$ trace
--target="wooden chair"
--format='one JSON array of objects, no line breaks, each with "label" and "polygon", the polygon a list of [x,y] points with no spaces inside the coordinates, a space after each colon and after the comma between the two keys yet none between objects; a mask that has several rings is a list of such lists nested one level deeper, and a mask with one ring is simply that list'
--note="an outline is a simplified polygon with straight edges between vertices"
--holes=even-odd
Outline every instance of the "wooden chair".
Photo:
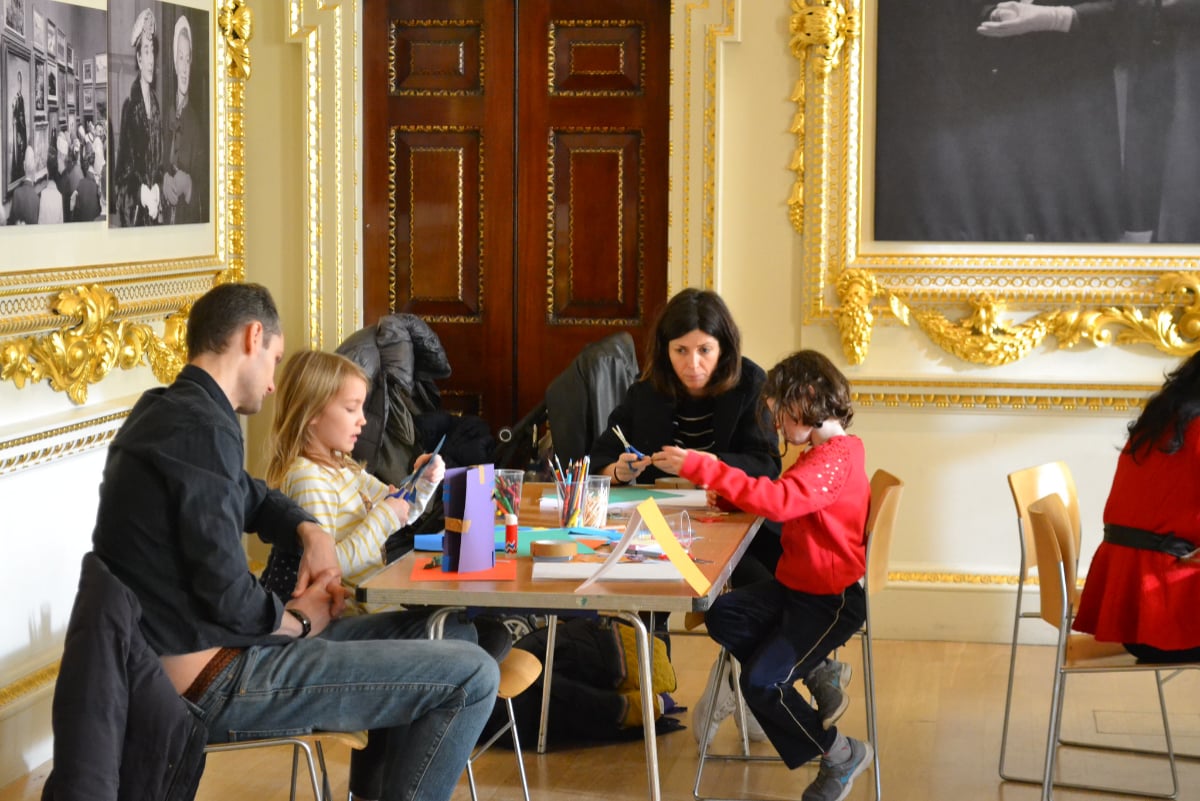
[{"label": "wooden chair", "polygon": [[[262,748],[291,746],[293,756],[290,795],[290,801],[295,801],[300,754],[304,754],[315,801],[331,801],[332,793],[321,740],[337,740],[354,749],[366,748],[367,731],[352,732],[314,732],[310,734],[257,739],[225,743],[210,744],[205,747],[205,754]],[[317,757],[314,761],[314,746]],[[318,781],[318,764],[320,776]]]},{"label": "wooden chair", "polygon": [[1002,733],[998,771],[1002,779],[1012,781],[1029,780],[1006,772],[1006,758],[1020,626],[1022,620],[1040,618],[1039,612],[1035,610],[1024,611],[1022,607],[1024,590],[1036,565],[1032,564],[1034,557],[1034,545],[1028,510],[1031,504],[1052,493],[1061,498],[1067,510],[1075,545],[1073,552],[1078,553],[1081,534],[1079,505],[1074,481],[1066,462],[1056,461],[1008,473],[1008,482],[1016,510],[1018,527],[1017,531],[1020,556],[1017,577],[1017,590]]},{"label": "wooden chair", "polygon": [[537,679],[542,671],[542,665],[536,656],[526,651],[514,647],[500,664],[500,684],[497,696],[505,702],[508,719],[507,723],[493,734],[488,740],[477,748],[468,761],[466,767],[470,791],[473,801],[477,801],[478,797],[473,772],[473,763],[497,741],[506,731],[510,732],[525,801],[530,801],[529,790],[518,736],[512,699],[530,687]]},{"label": "wooden chair", "polygon": [[[512,699],[534,683],[542,671],[542,663],[532,654],[514,647],[500,664],[500,685],[496,696],[505,702],[508,720],[487,742],[477,748],[468,761],[466,767],[469,785],[473,801],[478,801],[473,772],[473,762],[480,756],[506,731],[510,732],[525,801],[529,801],[529,791],[519,739]],[[449,615],[464,611],[466,607],[440,607],[431,614],[427,622],[427,631],[430,639],[440,639],[444,632],[444,622]]]},{"label": "wooden chair", "polygon": [[[1057,494],[1051,494],[1029,505],[1028,513],[1040,580],[1040,617],[1057,629],[1055,668],[1043,775],[1041,780],[1043,801],[1051,801],[1054,786],[1147,797],[1171,799],[1177,797],[1179,787],[1174,749],[1162,684],[1183,668],[1200,668],[1200,664],[1172,665],[1138,663],[1120,644],[1098,642],[1090,635],[1070,632],[1078,598],[1076,582],[1077,542],[1069,508]],[[1063,703],[1067,674],[1096,672],[1154,672],[1166,747],[1165,753],[1172,781],[1172,789],[1170,793],[1083,783],[1054,782],[1054,770],[1059,746],[1072,745],[1060,739]],[[1105,750],[1127,751],[1131,749],[1114,748]],[[1092,748],[1105,748],[1095,744],[1086,744]]]},{"label": "wooden chair", "polygon": [[[880,759],[875,702],[874,665],[872,651],[871,597],[887,585],[890,553],[899,501],[904,485],[900,479],[884,470],[876,470],[871,479],[871,504],[866,526],[867,540],[866,573],[863,580],[866,598],[864,623],[856,634],[861,640],[865,709],[869,740],[874,748],[873,767],[876,801],[882,798]],[[746,726],[742,725],[741,754],[709,754],[709,733],[712,721],[714,703],[709,705],[708,719],[704,721],[693,793],[695,801],[735,801],[721,797],[701,795],[700,789],[705,763],[708,759],[733,760],[750,762],[779,761],[778,756],[751,755],[745,734]],[[739,668],[723,647],[718,654],[718,668],[712,674],[714,681],[722,680],[726,663],[731,662],[736,687]],[[717,698],[717,686],[708,686],[707,693],[710,698]],[[746,714],[738,696],[738,716]]]}]

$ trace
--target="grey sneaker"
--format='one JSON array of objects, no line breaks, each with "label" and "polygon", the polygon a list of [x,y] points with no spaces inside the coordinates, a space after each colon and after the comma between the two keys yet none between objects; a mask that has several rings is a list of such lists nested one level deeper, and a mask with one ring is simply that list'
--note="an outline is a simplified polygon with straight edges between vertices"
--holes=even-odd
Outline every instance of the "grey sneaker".
[{"label": "grey sneaker", "polygon": [[844,692],[850,681],[852,674],[851,665],[827,658],[822,664],[812,670],[804,682],[812,695],[822,719],[822,727],[827,730],[833,726],[846,710],[849,704],[849,696]]},{"label": "grey sneaker", "polygon": [[801,801],[842,801],[850,792],[854,779],[863,772],[871,762],[873,755],[873,749],[870,743],[846,737],[852,753],[844,762],[834,765],[828,763],[826,759],[822,758],[816,778],[803,793]]},{"label": "grey sneaker", "polygon": [[[730,679],[729,661],[717,682],[716,699],[708,734],[708,742],[712,742],[722,721],[735,712],[736,700]],[[701,728],[708,714],[709,707],[713,700],[707,689],[717,668],[716,660],[711,668],[705,692],[697,702],[693,709],[692,720],[692,732],[698,744],[702,741]]]}]

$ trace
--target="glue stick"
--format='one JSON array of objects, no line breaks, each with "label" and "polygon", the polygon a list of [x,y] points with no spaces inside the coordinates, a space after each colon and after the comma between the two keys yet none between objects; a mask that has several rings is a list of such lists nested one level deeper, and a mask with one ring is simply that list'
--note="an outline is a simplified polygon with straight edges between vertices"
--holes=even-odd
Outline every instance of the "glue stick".
[{"label": "glue stick", "polygon": [[508,513],[504,515],[505,525],[505,551],[507,555],[516,556],[518,545],[518,519],[516,514]]}]

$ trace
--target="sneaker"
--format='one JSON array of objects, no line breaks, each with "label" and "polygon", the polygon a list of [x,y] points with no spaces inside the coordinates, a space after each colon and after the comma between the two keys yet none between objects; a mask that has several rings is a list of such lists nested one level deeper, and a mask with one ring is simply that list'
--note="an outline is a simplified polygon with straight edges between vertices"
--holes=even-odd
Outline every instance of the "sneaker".
[{"label": "sneaker", "polygon": [[[712,742],[721,722],[735,712],[736,700],[729,676],[728,660],[725,668],[717,682],[716,702],[708,732],[708,742]],[[701,727],[706,719],[712,699],[707,690],[712,683],[714,674],[717,670],[718,662],[714,662],[704,693],[694,706],[692,717],[692,732],[698,744],[702,742],[701,735]]]},{"label": "sneaker", "polygon": [[[746,719],[746,736],[749,741],[754,742],[761,742],[766,741],[767,737],[761,725],[754,716],[752,712],[747,708],[745,711]],[[741,729],[741,723],[740,716],[734,714],[734,718],[740,733]]]},{"label": "sneaker", "polygon": [[844,692],[851,679],[852,669],[850,665],[833,659],[826,659],[823,663],[812,670],[804,682],[811,693],[822,720],[822,727],[827,730],[833,726],[846,710],[849,704],[849,696]]},{"label": "sneaker", "polygon": [[801,801],[842,801],[850,792],[854,779],[863,772],[871,762],[873,755],[873,749],[870,743],[847,737],[847,741],[850,746],[851,754],[844,762],[835,765],[822,758],[816,778],[803,793]]}]

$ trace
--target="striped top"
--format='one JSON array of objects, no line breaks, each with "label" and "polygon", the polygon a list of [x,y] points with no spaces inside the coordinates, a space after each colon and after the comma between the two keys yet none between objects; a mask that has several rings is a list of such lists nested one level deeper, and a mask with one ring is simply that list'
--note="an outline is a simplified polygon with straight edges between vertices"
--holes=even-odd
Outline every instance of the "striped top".
[{"label": "striped top", "polygon": [[424,510],[437,486],[425,479],[418,480],[416,498],[410,505],[408,519],[402,521],[389,505],[382,502],[390,488],[365,470],[356,471],[348,467],[333,469],[321,466],[305,457],[299,457],[292,463],[282,481],[281,490],[316,518],[317,522],[334,537],[338,562],[343,574],[343,582],[355,586],[385,563],[384,544],[388,537],[399,528],[416,520]]},{"label": "striped top", "polygon": [[674,443],[682,448],[708,452],[716,451],[713,416],[714,414],[714,401],[711,397],[689,398],[679,401],[674,414]]}]

